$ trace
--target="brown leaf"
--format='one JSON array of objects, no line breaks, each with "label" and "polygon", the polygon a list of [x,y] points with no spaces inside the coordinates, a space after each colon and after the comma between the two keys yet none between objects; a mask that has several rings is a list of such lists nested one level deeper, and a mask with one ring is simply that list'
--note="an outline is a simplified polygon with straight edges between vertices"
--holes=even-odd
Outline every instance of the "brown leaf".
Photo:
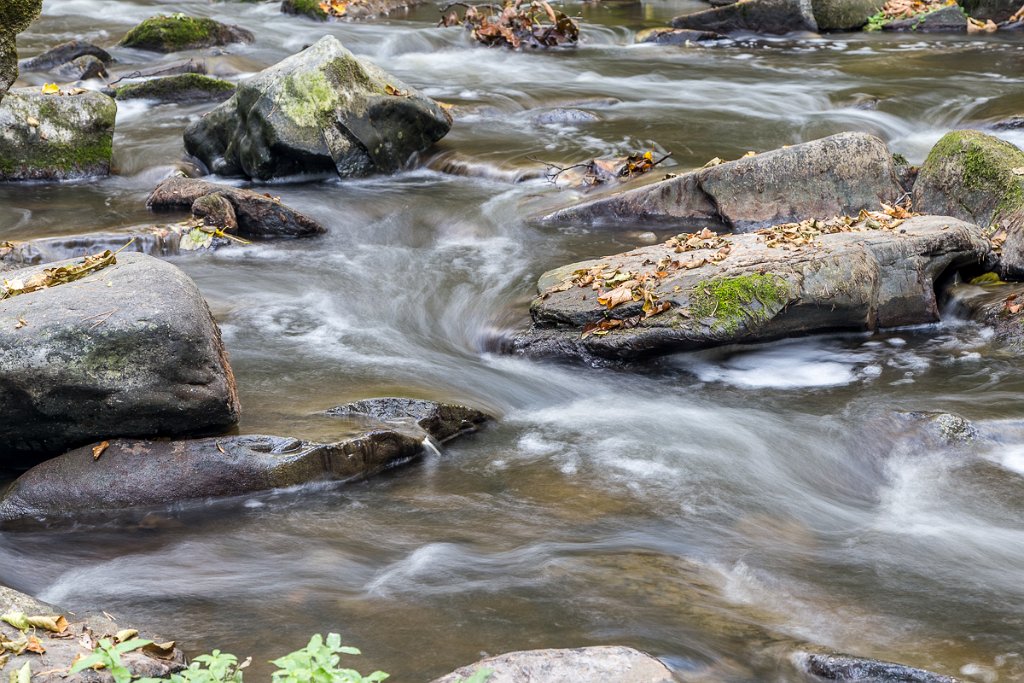
[{"label": "brown leaf", "polygon": [[103,441],[92,448],[92,453],[94,461],[99,459],[101,456],[109,446],[109,441]]},{"label": "brown leaf", "polygon": [[30,652],[41,655],[45,654],[46,650],[37,636],[33,635],[27,635],[27,642],[22,651]]}]

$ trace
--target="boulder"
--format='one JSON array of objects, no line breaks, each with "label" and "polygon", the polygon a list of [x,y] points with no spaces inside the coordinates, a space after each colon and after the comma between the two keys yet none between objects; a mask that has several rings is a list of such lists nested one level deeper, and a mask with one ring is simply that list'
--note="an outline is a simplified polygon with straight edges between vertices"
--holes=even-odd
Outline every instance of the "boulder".
[{"label": "boulder", "polygon": [[784,222],[846,214],[853,215],[863,209],[877,209],[880,202],[896,202],[904,193],[896,175],[892,158],[882,140],[863,133],[844,133],[682,174],[662,181],[593,200],[548,214],[543,220],[569,224],[604,224],[647,227],[654,222],[677,226],[681,221],[692,225],[743,232]]},{"label": "boulder", "polygon": [[248,237],[301,237],[322,234],[327,230],[317,221],[281,203],[279,199],[250,190],[241,189],[173,175],[161,182],[147,198],[147,207],[154,210],[191,210],[196,218],[210,217],[215,219],[209,223],[223,227],[229,227],[216,220],[216,216],[228,214],[237,226],[237,234]]},{"label": "boulder", "polygon": [[948,293],[952,308],[958,316],[974,321],[989,327],[993,330],[993,340],[999,348],[1005,349],[1016,355],[1024,354],[1024,308],[1017,305],[1024,303],[1024,284],[996,282],[990,285],[961,284],[951,288]]},{"label": "boulder", "polygon": [[1016,12],[1020,10],[1022,5],[1021,0],[959,0],[961,6],[971,17],[983,21],[990,20],[997,23],[1006,21]]},{"label": "boulder", "polygon": [[[329,18],[339,18],[347,20],[354,20],[385,16],[391,13],[405,10],[423,3],[426,0],[353,0],[348,2],[343,16]],[[326,21],[330,16],[320,7],[319,0],[283,0],[281,4],[281,13],[293,15],[303,15],[319,21]]]},{"label": "boulder", "polygon": [[86,41],[75,39],[56,46],[32,58],[23,60],[19,62],[20,71],[29,71],[46,72],[84,57],[89,56],[96,58],[104,65],[112,63],[113,59],[108,52]]},{"label": "boulder", "polygon": [[671,22],[672,27],[676,28],[727,34],[739,32],[748,32],[766,34],[785,34],[794,32],[817,31],[818,27],[813,14],[810,0],[740,0],[732,4],[713,8],[674,18]]},{"label": "boulder", "polygon": [[251,43],[255,39],[252,33],[237,26],[226,25],[206,17],[192,17],[178,13],[171,15],[159,15],[145,20],[126,34],[119,44],[119,46],[164,53],[186,50],[228,45],[232,43]]},{"label": "boulder", "polygon": [[439,403],[425,400],[395,397],[381,397],[361,400],[338,406],[327,411],[328,415],[365,417],[379,422],[405,424],[412,422],[435,440],[442,443],[461,435],[477,431],[479,427],[493,418],[478,410],[460,405]]},{"label": "boulder", "polygon": [[614,256],[568,265],[543,274],[538,284],[540,295],[531,305],[532,327],[512,340],[512,351],[530,355],[633,359],[649,355],[843,329],[862,330],[935,322],[939,319],[934,282],[953,268],[980,263],[991,249],[978,226],[947,217],[920,216],[887,228],[859,222],[847,231],[816,235],[801,246],[771,246],[788,233],[797,234],[801,228],[784,226],[752,234],[704,238],[690,234]]},{"label": "boulder", "polygon": [[473,408],[413,399],[381,398],[354,402],[328,411],[333,416],[357,416],[370,423],[364,431],[330,442],[316,442],[288,437],[261,435],[230,436],[173,441],[161,440],[114,439],[85,446],[39,464],[19,477],[0,498],[0,521],[67,518],[86,519],[94,512],[162,506],[194,499],[234,496],[315,482],[360,480],[423,456],[426,438],[440,443],[471,432],[492,418]]},{"label": "boulder", "polygon": [[146,99],[164,103],[221,102],[229,98],[235,92],[235,86],[230,82],[196,73],[187,73],[125,83],[115,90],[115,100]]},{"label": "boulder", "polygon": [[116,105],[112,99],[98,92],[88,91],[75,93],[45,94],[38,88],[19,88],[10,91],[0,105],[0,180],[65,180],[108,174],[110,169]]},{"label": "boulder", "polygon": [[647,29],[637,32],[635,39],[635,43],[653,43],[667,45],[682,45],[721,40],[726,39],[724,35],[710,31],[705,31],[685,29],[675,29],[668,27]]},{"label": "boulder", "polygon": [[465,680],[481,669],[486,669],[492,672],[486,679],[487,683],[563,683],[571,681],[599,681],[603,683],[671,683],[675,680],[670,670],[656,658],[632,648],[621,646],[597,646],[572,649],[549,649],[515,652],[488,657],[435,680],[431,683],[458,683]]},{"label": "boulder", "polygon": [[899,664],[841,654],[798,652],[792,656],[792,661],[799,670],[821,679],[840,681],[853,681],[867,683],[960,683],[959,679]]},{"label": "boulder", "polygon": [[996,226],[1005,236],[1000,255],[1000,271],[1004,277],[1024,278],[1024,151],[1007,142],[977,131],[961,130],[948,133],[934,146],[921,168],[913,190],[914,205],[918,211],[955,216],[978,224],[984,227]]},{"label": "boulder", "polygon": [[321,174],[333,172],[345,177],[397,171],[416,153],[426,149],[449,131],[452,118],[435,102],[373,65],[359,61],[332,36],[324,36],[312,46],[242,82],[233,97],[188,127],[185,133],[185,149],[219,175],[246,176],[263,180],[301,174]]},{"label": "boulder", "polygon": [[1024,115],[1017,116],[1013,116],[995,123],[992,127],[998,130],[1015,130],[1024,129]]},{"label": "boulder", "polygon": [[[44,628],[34,628],[34,635],[39,638],[45,651],[42,655],[29,652],[11,656],[4,666],[0,666],[5,676],[9,671],[13,680],[19,680],[15,673],[28,664],[32,673],[31,680],[36,683],[113,683],[114,679],[107,671],[90,669],[71,676],[66,674],[77,658],[90,654],[95,643],[102,639],[112,639],[126,627],[104,616],[83,614],[78,615],[40,601],[0,584],[0,614],[22,613],[28,616],[63,616],[68,624],[62,633],[54,633]],[[151,647],[126,653],[120,659],[134,677],[166,678],[185,668],[185,658],[180,649],[144,629],[136,636],[168,647]],[[25,635],[5,622],[0,622],[0,639],[17,641]]]},{"label": "boulder", "polygon": [[967,33],[967,17],[958,5],[945,6],[935,10],[909,18],[890,21],[881,26],[883,31],[909,31],[923,33]]},{"label": "boulder", "polygon": [[5,0],[0,5],[0,103],[3,100],[8,89],[18,77],[18,67],[16,41],[16,36],[27,28],[40,13],[42,8],[42,0]]},{"label": "boulder", "polygon": [[819,30],[824,31],[839,31],[860,29],[867,23],[869,18],[881,10],[886,0],[811,0],[813,14]]},{"label": "boulder", "polygon": [[[176,267],[143,254],[121,253],[116,262],[81,279],[0,300],[0,411],[6,417],[0,424],[0,465],[23,466],[98,439],[117,437],[184,436],[218,432],[237,423],[239,408],[233,377],[218,328],[194,282]],[[8,283],[23,281],[44,269],[36,265],[4,274]]]},{"label": "boulder", "polygon": [[76,81],[87,80],[95,78],[106,78],[107,76],[105,65],[98,57],[87,55],[75,59],[54,69],[53,73],[62,80],[71,82]]}]

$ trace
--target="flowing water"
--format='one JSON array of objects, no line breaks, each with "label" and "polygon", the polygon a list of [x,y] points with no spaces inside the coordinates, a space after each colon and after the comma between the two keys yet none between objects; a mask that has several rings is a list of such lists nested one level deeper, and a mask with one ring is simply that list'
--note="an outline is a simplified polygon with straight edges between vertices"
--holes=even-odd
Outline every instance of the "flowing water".
[{"label": "flowing water", "polygon": [[[459,29],[437,29],[435,5],[377,22],[320,24],[278,14],[277,3],[46,0],[43,15],[18,41],[24,57],[75,36],[106,46],[152,13],[182,11],[239,24],[256,33],[256,44],[206,52],[212,70],[235,79],[256,72],[330,32],[356,53],[438,99],[456,105],[459,119],[437,153],[458,153],[482,172],[463,177],[419,167],[390,177],[277,185],[268,190],[328,225],[324,239],[269,243],[171,259],[196,280],[222,327],[242,396],[242,431],[327,439],[332,429],[314,414],[345,401],[382,394],[467,402],[498,415],[498,424],[382,477],[346,487],[309,487],[221,503],[184,506],[158,518],[0,534],[0,581],[72,609],[104,609],[177,639],[192,654],[215,647],[255,658],[256,675],[270,670],[265,660],[301,646],[313,632],[337,631],[364,651],[357,667],[387,669],[396,680],[424,681],[488,653],[539,647],[626,644],[654,653],[684,677],[707,672],[727,681],[795,680],[769,653],[780,643],[804,641],[989,681],[1024,680],[1024,437],[1018,419],[1024,407],[1024,362],[991,345],[985,329],[959,322],[875,335],[841,335],[668,357],[638,368],[586,367],[507,357],[491,352],[494,336],[524,323],[537,275],[558,264],[630,249],[645,237],[635,232],[537,226],[529,217],[577,198],[541,179],[511,182],[535,157],[561,164],[651,149],[672,153],[669,172],[850,130],[871,132],[917,164],[943,132],[1024,113],[1024,36],[942,37],[849,34],[745,41],[709,48],[634,46],[634,31],[702,6],[694,1],[568,5],[583,16],[583,45],[571,51],[513,53],[475,47]],[[0,239],[71,234],[149,222],[144,196],[182,157],[181,133],[206,107],[128,103],[119,107],[113,176],[79,183],[0,185]],[[892,416],[903,410],[959,411],[996,437],[957,450],[921,446]],[[601,120],[578,125],[534,123],[537,113],[565,104],[593,111]],[[176,59],[114,49],[120,60],[146,64]],[[1020,146],[1024,133],[1002,133]]]}]

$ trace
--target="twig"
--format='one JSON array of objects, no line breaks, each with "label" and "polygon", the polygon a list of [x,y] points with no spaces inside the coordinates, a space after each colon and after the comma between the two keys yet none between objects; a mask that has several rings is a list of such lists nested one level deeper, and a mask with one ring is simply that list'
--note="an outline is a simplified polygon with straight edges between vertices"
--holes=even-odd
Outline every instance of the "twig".
[{"label": "twig", "polygon": [[[549,162],[544,161],[532,156],[527,156],[526,159],[543,165],[549,168],[545,176],[549,182],[554,183],[561,174],[573,169],[580,168],[591,168],[591,162],[581,163],[565,167]],[[550,169],[557,169],[557,172],[552,173]]]}]

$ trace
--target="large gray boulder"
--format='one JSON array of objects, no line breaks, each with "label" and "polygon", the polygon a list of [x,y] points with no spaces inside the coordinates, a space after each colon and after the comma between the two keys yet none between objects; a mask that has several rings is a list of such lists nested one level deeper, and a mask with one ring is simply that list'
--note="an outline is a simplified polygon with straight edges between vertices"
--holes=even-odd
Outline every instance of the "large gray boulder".
[{"label": "large gray boulder", "polygon": [[917,211],[955,216],[987,228],[992,227],[1005,238],[1000,255],[1000,271],[1004,277],[1024,278],[1024,152],[1012,144],[978,131],[960,130],[948,133],[933,147],[921,169],[913,189],[914,204]]},{"label": "large gray boulder", "polygon": [[700,11],[674,18],[670,23],[674,28],[689,29],[727,34],[741,32],[749,32],[767,34],[785,34],[794,32],[817,31],[818,27],[813,13],[811,0],[740,0],[732,4]]},{"label": "large gray boulder", "polygon": [[[15,481],[0,500],[0,520],[9,522],[29,518],[88,518],[93,512],[166,505],[192,499],[232,496],[320,481],[346,481],[362,479],[421,457],[428,436],[440,442],[468,432],[489,419],[484,413],[466,407],[407,399],[373,399],[353,404],[335,414],[359,413],[373,422],[366,431],[331,442],[317,442],[277,436],[251,435],[172,441],[118,439],[109,441],[96,458],[96,445],[85,446],[35,466]],[[394,424],[401,416],[420,416],[420,423]]]},{"label": "large gray boulder", "polygon": [[18,88],[10,91],[0,104],[0,181],[21,180],[62,180],[107,175],[110,169],[116,105],[110,97],[94,91],[45,95],[39,88]]},{"label": "large gray boulder", "polygon": [[523,354],[632,359],[648,355],[842,329],[865,330],[938,321],[935,281],[952,268],[982,262],[991,249],[978,226],[947,217],[924,216],[911,219],[892,229],[861,227],[849,232],[814,235],[806,245],[789,249],[768,244],[781,233],[736,235],[705,240],[687,237],[609,257],[569,265],[545,273],[537,284],[540,295],[531,305],[532,327],[512,341],[513,350]]},{"label": "large gray boulder", "polygon": [[854,215],[862,209],[878,209],[880,202],[896,202],[904,192],[897,179],[891,155],[882,140],[863,133],[844,133],[752,156],[683,174],[655,183],[586,202],[551,213],[544,220],[560,223],[583,224],[597,223],[641,227],[654,223],[693,225],[742,232],[785,222],[847,214]]},{"label": "large gray boulder", "polygon": [[[67,623],[63,632],[53,632],[44,628],[32,629],[46,651],[41,654],[26,652],[18,656],[8,651],[7,663],[0,667],[0,672],[6,678],[9,671],[12,677],[27,664],[30,668],[32,681],[36,683],[113,683],[113,677],[108,671],[88,669],[71,676],[66,674],[76,659],[91,654],[94,644],[102,639],[113,639],[128,626],[103,616],[71,613],[0,584],[0,614],[22,613],[27,616],[64,617]],[[121,656],[122,662],[134,677],[168,678],[172,674],[183,670],[185,659],[181,650],[140,626],[141,631],[136,637],[154,641],[155,646],[129,652]],[[0,640],[19,642],[25,635],[6,622],[0,621]]]},{"label": "large gray boulder", "polygon": [[397,171],[416,153],[427,148],[446,134],[452,123],[447,113],[435,102],[371,64],[360,62],[332,36],[324,36],[316,44],[239,84],[235,95],[186,129],[185,144],[187,151],[202,161],[212,172],[227,176],[245,176],[263,180],[299,174],[336,174],[345,177]]},{"label": "large gray boulder", "polygon": [[824,31],[838,31],[859,29],[865,25],[870,17],[878,12],[885,3],[885,0],[811,0],[813,13],[819,30]]},{"label": "large gray boulder", "polygon": [[8,89],[18,77],[18,67],[16,41],[17,35],[26,29],[42,10],[42,0],[5,0],[0,5],[0,101],[3,100]]},{"label": "large gray boulder", "polygon": [[[237,422],[239,409],[233,377],[217,326],[195,284],[178,268],[143,254],[121,253],[115,263],[78,280],[0,300],[0,415],[0,464],[22,467],[94,440],[117,437],[185,436],[221,431]],[[4,273],[7,283],[23,282],[44,269],[39,265]]]},{"label": "large gray boulder", "polygon": [[566,683],[571,682],[632,683],[671,683],[675,680],[670,670],[654,657],[629,647],[619,646],[597,646],[572,649],[549,649],[515,652],[488,657],[435,680],[431,683],[457,683],[467,679],[482,668],[492,672],[486,679],[487,683]]}]

